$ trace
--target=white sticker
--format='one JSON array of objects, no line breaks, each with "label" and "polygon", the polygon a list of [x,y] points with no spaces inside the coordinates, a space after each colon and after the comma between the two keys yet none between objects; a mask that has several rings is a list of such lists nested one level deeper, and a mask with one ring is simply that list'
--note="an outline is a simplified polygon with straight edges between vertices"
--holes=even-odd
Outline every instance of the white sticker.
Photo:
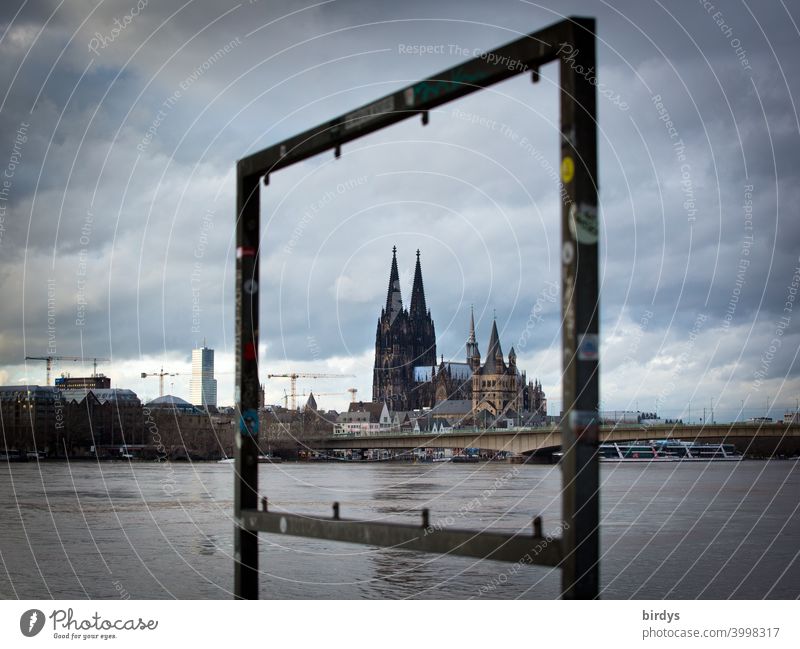
[{"label": "white sticker", "polygon": [[577,242],[581,244],[595,244],[598,240],[597,207],[585,204],[581,204],[577,206],[573,203],[570,207],[568,220],[571,233]]},{"label": "white sticker", "polygon": [[574,259],[574,246],[571,241],[565,241],[562,248],[562,262],[567,265],[572,263]]}]

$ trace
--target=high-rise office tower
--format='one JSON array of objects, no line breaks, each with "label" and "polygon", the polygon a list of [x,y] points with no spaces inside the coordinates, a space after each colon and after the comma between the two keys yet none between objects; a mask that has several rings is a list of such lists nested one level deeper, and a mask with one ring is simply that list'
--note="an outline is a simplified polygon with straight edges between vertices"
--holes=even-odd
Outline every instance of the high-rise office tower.
[{"label": "high-rise office tower", "polygon": [[190,396],[193,405],[205,407],[211,406],[216,407],[217,403],[217,382],[214,376],[214,350],[206,347],[204,342],[204,347],[192,350],[192,375],[190,383]]}]

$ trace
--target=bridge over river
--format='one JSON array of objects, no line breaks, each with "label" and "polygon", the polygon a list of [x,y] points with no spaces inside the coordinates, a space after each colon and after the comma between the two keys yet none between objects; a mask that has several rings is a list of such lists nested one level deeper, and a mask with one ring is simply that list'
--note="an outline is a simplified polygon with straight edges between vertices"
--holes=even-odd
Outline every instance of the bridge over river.
[{"label": "bridge over river", "polygon": [[[332,436],[318,444],[319,449],[357,449],[478,448],[497,451],[508,451],[518,454],[554,451],[561,447],[561,429],[555,425],[550,427],[505,429],[456,429],[443,433],[383,431],[368,435]],[[618,442],[638,440],[677,439],[686,441],[701,440],[711,443],[722,442],[734,444],[739,452],[756,456],[793,455],[800,452],[800,424],[768,423],[734,423],[728,424],[693,425],[676,424],[653,426],[630,425],[600,426],[600,441]]]}]

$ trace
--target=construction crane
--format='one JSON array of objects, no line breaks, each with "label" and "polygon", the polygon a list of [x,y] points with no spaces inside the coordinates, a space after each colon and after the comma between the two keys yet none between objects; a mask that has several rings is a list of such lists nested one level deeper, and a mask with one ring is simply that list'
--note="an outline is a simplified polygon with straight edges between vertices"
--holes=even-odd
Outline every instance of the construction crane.
[{"label": "construction crane", "polygon": [[303,373],[287,373],[283,374],[268,374],[267,379],[278,378],[289,378],[291,382],[289,396],[291,399],[291,410],[297,410],[297,405],[296,401],[297,393],[297,387],[296,383],[298,378],[339,378],[354,377],[354,375],[344,374]]},{"label": "construction crane", "polygon": [[179,376],[179,373],[175,373],[165,372],[162,365],[160,372],[148,373],[141,372],[141,378],[144,378],[158,376],[159,378],[159,396],[162,397],[164,396],[164,376]]},{"label": "construction crane", "polygon": [[[60,355],[48,355],[46,356],[26,356],[24,360],[38,360],[46,362],[46,385],[50,385],[53,361],[67,360],[68,361],[84,362],[89,359],[85,357],[68,356]],[[93,377],[97,375],[97,365],[98,361],[103,362],[109,362],[108,358],[95,357],[91,359],[93,362]]]},{"label": "construction crane", "polygon": [[[325,396],[340,396],[346,394],[346,392],[314,392],[313,390],[309,392],[316,397]],[[284,389],[284,407],[288,409],[288,401],[290,394]],[[297,397],[305,397],[309,395],[304,391],[300,393],[293,394],[290,396]]]},{"label": "construction crane", "polygon": [[353,387],[348,389],[347,392],[349,392],[351,396],[351,403],[355,403],[356,401],[356,395],[358,391],[358,389]]}]

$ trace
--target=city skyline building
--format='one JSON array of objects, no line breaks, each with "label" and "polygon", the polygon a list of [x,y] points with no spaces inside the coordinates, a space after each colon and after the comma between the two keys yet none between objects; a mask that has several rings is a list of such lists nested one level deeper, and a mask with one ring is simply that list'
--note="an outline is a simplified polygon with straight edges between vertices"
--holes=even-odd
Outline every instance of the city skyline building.
[{"label": "city skyline building", "polygon": [[190,383],[190,398],[192,405],[208,408],[217,406],[217,381],[214,377],[214,350],[207,347],[204,342],[203,347],[192,350],[192,373]]}]

